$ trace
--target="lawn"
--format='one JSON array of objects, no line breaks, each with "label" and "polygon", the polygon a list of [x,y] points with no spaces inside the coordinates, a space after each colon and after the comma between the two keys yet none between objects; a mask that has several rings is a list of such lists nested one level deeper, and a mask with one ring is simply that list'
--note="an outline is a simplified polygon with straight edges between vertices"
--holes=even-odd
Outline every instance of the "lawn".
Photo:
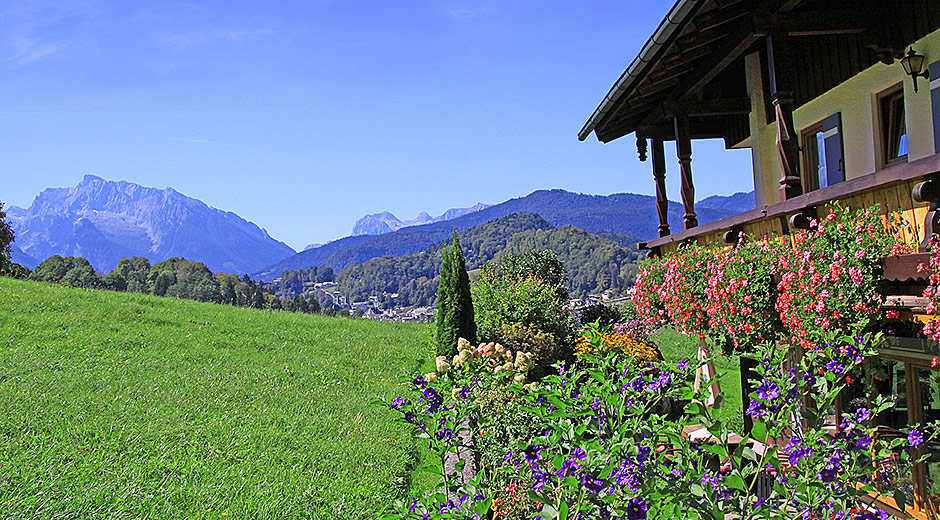
[{"label": "lawn", "polygon": [[[735,356],[730,357],[721,354],[720,349],[715,348],[710,352],[713,356],[713,362],[718,373],[721,378],[721,387],[724,403],[716,412],[716,416],[729,422],[737,433],[743,433],[743,417],[741,388],[740,365],[739,358]],[[693,362],[697,359],[697,340],[681,334],[670,328],[663,328],[652,336],[659,346],[665,360],[676,363],[683,357]]]},{"label": "lawn", "polygon": [[390,410],[370,404],[374,397],[403,393],[400,376],[416,373],[430,356],[425,325],[384,323],[237,308],[141,295],[82,290],[0,278],[0,510],[5,518],[284,518],[343,519],[376,518],[390,497],[400,496],[411,487],[410,475],[421,454],[408,429],[394,421]]}]

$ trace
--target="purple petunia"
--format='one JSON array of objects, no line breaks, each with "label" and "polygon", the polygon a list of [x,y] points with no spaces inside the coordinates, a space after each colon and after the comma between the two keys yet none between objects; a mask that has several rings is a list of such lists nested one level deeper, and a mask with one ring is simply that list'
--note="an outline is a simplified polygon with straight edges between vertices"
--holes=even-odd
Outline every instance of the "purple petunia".
[{"label": "purple petunia", "polygon": [[822,470],[817,475],[820,480],[825,483],[830,483],[836,480],[840,467],[838,464],[831,462],[826,464]]},{"label": "purple petunia", "polygon": [[529,445],[524,451],[524,457],[526,462],[530,463],[534,463],[538,461],[540,457],[540,445]]},{"label": "purple petunia", "polygon": [[640,498],[636,497],[630,500],[627,506],[627,520],[643,520],[647,518],[648,505]]}]

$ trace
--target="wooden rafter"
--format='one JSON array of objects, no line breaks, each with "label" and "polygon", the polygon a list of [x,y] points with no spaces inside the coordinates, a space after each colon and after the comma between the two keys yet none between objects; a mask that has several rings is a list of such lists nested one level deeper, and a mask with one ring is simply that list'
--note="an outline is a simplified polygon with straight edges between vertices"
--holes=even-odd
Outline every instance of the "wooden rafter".
[{"label": "wooden rafter", "polygon": [[759,32],[779,32],[786,33],[791,36],[812,36],[842,34],[858,34],[872,29],[874,24],[883,17],[867,9],[859,9],[853,8],[844,10],[793,12],[775,15],[755,20],[755,24]]}]

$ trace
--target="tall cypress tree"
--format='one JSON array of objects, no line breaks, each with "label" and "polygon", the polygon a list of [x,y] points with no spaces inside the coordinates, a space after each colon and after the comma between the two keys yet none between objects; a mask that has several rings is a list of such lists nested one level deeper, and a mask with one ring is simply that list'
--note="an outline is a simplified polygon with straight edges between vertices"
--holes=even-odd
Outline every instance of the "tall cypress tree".
[{"label": "tall cypress tree", "polygon": [[455,355],[457,341],[461,336],[472,343],[476,342],[476,327],[470,289],[469,278],[458,236],[455,230],[452,245],[445,249],[442,261],[438,298],[438,305],[436,317],[437,345],[437,354],[449,357]]}]

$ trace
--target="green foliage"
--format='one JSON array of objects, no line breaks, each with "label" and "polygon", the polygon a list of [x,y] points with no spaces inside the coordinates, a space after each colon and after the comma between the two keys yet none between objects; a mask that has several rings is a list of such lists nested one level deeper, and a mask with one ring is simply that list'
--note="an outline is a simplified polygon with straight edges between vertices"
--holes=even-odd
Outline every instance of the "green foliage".
[{"label": "green foliage", "polygon": [[[106,285],[115,290],[147,294],[151,293],[150,281],[151,265],[149,259],[142,257],[122,258],[115,269],[105,277]],[[125,288],[117,288],[121,286]]]},{"label": "green foliage", "polygon": [[313,292],[315,284],[334,281],[335,275],[332,269],[328,267],[315,267],[317,266],[306,269],[294,270],[286,270],[282,272],[279,280],[274,286],[276,295],[283,298],[292,298],[296,295],[302,295],[306,297]]},{"label": "green foliage", "polygon": [[399,375],[412,374],[427,356],[423,325],[328,319],[316,316],[245,309],[136,294],[85,290],[0,278],[0,476],[0,510],[3,518],[220,518],[305,518],[313,520],[356,520],[380,518],[388,499],[401,496],[410,486],[410,472],[428,445],[411,439],[410,428],[394,422],[395,413],[368,406],[372,397],[400,391]]},{"label": "green foliage", "polygon": [[15,238],[12,228],[6,219],[6,214],[3,210],[3,204],[0,200],[0,275],[4,275],[5,272],[10,271],[12,274],[12,263],[11,259],[12,251],[12,244]]},{"label": "green foliage", "polygon": [[[148,278],[154,295],[165,296],[208,302],[221,302],[220,285],[214,274],[202,263],[179,258],[173,258],[152,265]],[[263,308],[263,305],[255,308]]]},{"label": "green foliage", "polygon": [[458,339],[463,338],[472,343],[476,342],[477,328],[474,318],[474,311],[470,289],[470,282],[458,236],[455,230],[452,245],[445,251],[442,261],[437,303],[437,312],[435,316],[437,351],[439,356],[452,357],[456,352]]},{"label": "green foliage", "polygon": [[598,322],[602,329],[607,328],[616,323],[620,323],[623,318],[622,312],[616,307],[611,305],[607,305],[601,302],[597,302],[582,309],[579,314],[579,319],[582,324],[586,324]]},{"label": "green foliage", "polygon": [[[479,268],[491,261],[505,255],[520,255],[533,250],[551,249],[566,267],[567,284],[557,284],[560,292],[566,289],[573,297],[583,297],[589,294],[607,291],[618,293],[626,287],[634,275],[639,255],[606,239],[567,225],[557,229],[536,214],[513,214],[475,227],[460,234],[460,241],[465,246],[466,260],[469,270]],[[376,258],[346,268],[335,278],[342,292],[353,302],[386,293],[399,293],[398,304],[404,306],[432,305],[439,282],[438,269],[448,242],[444,241],[420,253],[396,257],[388,256]],[[539,273],[544,277],[552,273]]]},{"label": "green foliage", "polygon": [[[563,286],[553,285],[547,279],[560,283],[558,275],[558,261],[551,252],[538,251],[519,256],[509,255],[502,258],[499,264],[493,263],[487,264],[473,281],[472,289],[478,327],[478,335],[481,341],[517,344],[527,341],[533,344],[543,344],[536,352],[535,372],[541,372],[555,362],[570,358],[573,352],[575,330],[573,320],[567,312]],[[547,344],[547,334],[554,340]]]},{"label": "green foliage", "polygon": [[40,263],[29,276],[31,280],[63,284],[73,287],[94,289],[102,287],[103,281],[86,259],[79,257],[63,257],[55,255]]}]

